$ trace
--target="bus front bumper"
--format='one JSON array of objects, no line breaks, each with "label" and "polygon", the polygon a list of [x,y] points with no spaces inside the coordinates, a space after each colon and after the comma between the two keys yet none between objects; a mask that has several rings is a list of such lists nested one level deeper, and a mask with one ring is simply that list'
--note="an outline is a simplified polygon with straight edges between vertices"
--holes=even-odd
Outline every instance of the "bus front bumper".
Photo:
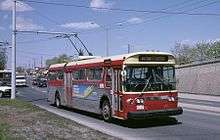
[{"label": "bus front bumper", "polygon": [[127,117],[129,119],[142,119],[154,117],[158,117],[171,116],[179,115],[183,113],[183,111],[182,107],[176,107],[178,108],[170,109],[158,110],[142,111],[132,112],[128,112]]}]

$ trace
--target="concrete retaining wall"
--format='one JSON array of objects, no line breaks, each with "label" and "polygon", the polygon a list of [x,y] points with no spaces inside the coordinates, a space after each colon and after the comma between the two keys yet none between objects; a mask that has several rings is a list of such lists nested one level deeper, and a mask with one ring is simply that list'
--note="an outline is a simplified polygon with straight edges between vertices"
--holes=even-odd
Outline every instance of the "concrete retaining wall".
[{"label": "concrete retaining wall", "polygon": [[179,66],[176,67],[177,89],[181,92],[189,93],[202,94],[216,95],[220,95],[220,60],[214,60],[216,61],[205,62],[197,64],[195,64]]}]

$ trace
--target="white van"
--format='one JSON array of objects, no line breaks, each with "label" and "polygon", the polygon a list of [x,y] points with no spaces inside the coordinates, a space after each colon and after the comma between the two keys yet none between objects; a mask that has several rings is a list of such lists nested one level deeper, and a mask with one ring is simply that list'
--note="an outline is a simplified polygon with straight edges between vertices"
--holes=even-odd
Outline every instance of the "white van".
[{"label": "white van", "polygon": [[27,83],[26,76],[22,75],[18,75],[20,76],[16,76],[16,86],[27,86]]}]

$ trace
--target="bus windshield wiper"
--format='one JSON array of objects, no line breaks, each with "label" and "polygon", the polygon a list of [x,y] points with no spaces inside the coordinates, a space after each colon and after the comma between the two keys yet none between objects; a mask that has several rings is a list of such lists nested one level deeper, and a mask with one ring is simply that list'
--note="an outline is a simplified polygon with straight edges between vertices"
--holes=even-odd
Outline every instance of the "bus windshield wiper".
[{"label": "bus windshield wiper", "polygon": [[148,87],[150,79],[151,79],[151,75],[146,81],[146,83],[142,91],[141,92],[141,96],[147,87]]}]

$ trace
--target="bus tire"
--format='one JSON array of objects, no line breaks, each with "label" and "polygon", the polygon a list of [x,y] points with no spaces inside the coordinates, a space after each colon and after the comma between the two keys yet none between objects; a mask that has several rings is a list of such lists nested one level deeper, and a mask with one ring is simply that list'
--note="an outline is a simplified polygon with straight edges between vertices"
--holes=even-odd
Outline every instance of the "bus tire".
[{"label": "bus tire", "polygon": [[108,100],[104,100],[102,106],[102,119],[103,117],[104,121],[109,122],[111,122],[112,117],[111,114],[111,109],[110,104]]},{"label": "bus tire", "polygon": [[61,107],[61,103],[59,94],[57,93],[55,96],[55,102],[54,102],[56,107],[59,108]]}]

